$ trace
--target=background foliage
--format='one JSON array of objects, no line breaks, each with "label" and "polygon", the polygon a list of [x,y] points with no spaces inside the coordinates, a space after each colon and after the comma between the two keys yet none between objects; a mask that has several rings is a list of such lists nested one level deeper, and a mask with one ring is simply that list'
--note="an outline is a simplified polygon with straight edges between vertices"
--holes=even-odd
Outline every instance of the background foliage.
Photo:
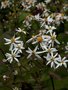
[{"label": "background foliage", "polygon": [[[25,57],[21,58],[20,59],[21,66],[17,65],[15,62],[11,65],[7,63],[3,63],[2,60],[5,58],[2,52],[2,49],[5,54],[8,50],[8,46],[5,46],[4,43],[4,37],[9,37],[9,38],[13,36],[15,32],[15,29],[19,27],[22,28],[23,28],[23,22],[22,24],[23,20],[31,13],[28,13],[22,10],[22,7],[20,3],[20,0],[9,0],[13,3],[14,1],[14,4],[9,7],[8,7],[4,9],[0,9],[0,90],[12,90],[12,87],[19,87],[21,88],[22,86],[22,90],[52,90],[52,80],[53,80],[55,88],[55,90],[68,90],[68,67],[66,70],[64,67],[58,68],[60,69],[54,70],[50,69],[48,65],[46,68],[44,61],[33,61],[33,62],[29,60],[27,61]],[[68,41],[68,22],[65,21],[65,23],[60,25],[57,30],[58,35],[58,39],[61,43],[60,47],[59,48],[59,53],[60,51],[62,56],[66,56],[68,57],[67,53],[66,55],[65,52],[65,46]],[[62,5],[65,1],[66,5],[68,3],[67,0],[59,0],[60,2],[60,4],[59,5],[55,5],[53,0],[48,6],[52,12],[53,12],[62,8]],[[39,29],[39,24],[37,22],[33,21],[32,24],[32,30],[34,30],[34,32]],[[21,35],[21,39],[23,39],[25,43],[27,39],[28,37],[29,39],[29,34],[26,35],[26,38],[24,35],[20,34]],[[3,79],[3,75],[7,75],[11,78],[8,78],[5,82]],[[13,75],[11,74],[15,72],[16,69],[18,71],[18,75]],[[25,30],[27,30],[30,34],[34,33],[32,31],[25,28]],[[41,2],[45,0],[43,0],[38,0],[38,2]],[[68,14],[68,11],[66,11],[66,14]],[[3,0],[0,0],[0,4],[2,1]]]}]

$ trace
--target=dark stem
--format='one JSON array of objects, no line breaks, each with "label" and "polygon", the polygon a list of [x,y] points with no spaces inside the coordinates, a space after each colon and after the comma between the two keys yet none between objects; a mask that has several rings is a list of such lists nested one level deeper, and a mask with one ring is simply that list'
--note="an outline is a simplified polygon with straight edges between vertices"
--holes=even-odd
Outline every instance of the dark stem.
[{"label": "dark stem", "polygon": [[50,74],[50,77],[52,85],[53,90],[55,90],[54,81],[53,82],[53,78]]}]

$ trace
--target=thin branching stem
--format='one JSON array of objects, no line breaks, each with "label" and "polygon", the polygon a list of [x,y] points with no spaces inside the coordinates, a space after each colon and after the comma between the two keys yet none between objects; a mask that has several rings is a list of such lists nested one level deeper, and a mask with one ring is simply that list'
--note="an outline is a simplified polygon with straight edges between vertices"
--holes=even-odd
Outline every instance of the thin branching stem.
[{"label": "thin branching stem", "polygon": [[52,76],[50,74],[50,77],[52,85],[53,90],[55,90],[54,81]]}]

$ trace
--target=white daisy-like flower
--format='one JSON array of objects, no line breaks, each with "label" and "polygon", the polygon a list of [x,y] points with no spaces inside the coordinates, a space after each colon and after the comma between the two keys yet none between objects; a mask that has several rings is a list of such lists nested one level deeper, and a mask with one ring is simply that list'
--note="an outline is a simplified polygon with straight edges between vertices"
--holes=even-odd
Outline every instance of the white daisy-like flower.
[{"label": "white daisy-like flower", "polygon": [[1,4],[1,9],[4,8],[11,6],[10,5],[10,4],[9,0],[4,0],[6,1],[2,1]]},{"label": "white daisy-like flower", "polygon": [[17,87],[15,87],[11,90],[19,90],[19,88]]},{"label": "white daisy-like flower", "polygon": [[10,49],[13,49],[15,44],[19,44],[23,41],[18,40],[20,39],[20,37],[16,37],[16,39],[14,35],[11,39],[4,38],[6,42],[5,45],[11,44],[10,45]]},{"label": "white daisy-like flower", "polygon": [[38,21],[42,21],[43,20],[40,16],[40,14],[38,14],[34,16],[34,19]]},{"label": "white daisy-like flower", "polygon": [[[14,49],[12,50],[15,50],[20,53],[22,53],[22,50],[25,49],[23,45],[23,40],[21,43],[17,44],[14,45]],[[10,48],[10,52],[12,49],[13,48]]]},{"label": "white daisy-like flower", "polygon": [[6,80],[9,78],[7,75],[3,75],[3,79]]},{"label": "white daisy-like flower", "polygon": [[22,32],[22,33],[26,34],[26,30],[25,32],[24,29],[19,28],[15,30],[20,33]]},{"label": "white daisy-like flower", "polygon": [[48,24],[52,23],[54,21],[52,17],[50,16],[48,16],[47,19]]},{"label": "white daisy-like flower", "polygon": [[67,64],[68,60],[67,61],[66,57],[63,58],[63,60],[59,54],[59,59],[56,61],[59,61],[55,64],[57,64],[56,68],[60,67],[60,66],[64,65],[65,68],[67,68]]},{"label": "white daisy-like flower", "polygon": [[12,63],[14,59],[15,61],[19,62],[18,58],[20,57],[19,53],[15,50],[12,50],[11,53],[6,53],[5,55],[7,59],[5,60],[8,61],[11,63]]},{"label": "white daisy-like flower", "polygon": [[54,56],[52,51],[50,55],[49,52],[46,57],[44,55],[44,59],[45,57],[47,61],[47,64],[45,65],[51,64],[51,69],[53,67],[54,69],[57,62],[58,58],[59,60],[58,54],[57,52]]},{"label": "white daisy-like flower", "polygon": [[45,0],[46,4],[50,3],[52,1],[50,0]]},{"label": "white daisy-like flower", "polygon": [[16,43],[17,44],[21,42],[20,40],[19,42],[20,37],[15,38],[15,36],[14,36],[10,39],[4,38],[6,42],[5,45]]},{"label": "white daisy-like flower", "polygon": [[47,42],[50,40],[50,36],[46,35],[42,35],[38,34],[40,35],[35,36],[27,41],[27,43],[31,42],[32,40],[32,44],[36,44],[36,43],[40,44],[40,45],[43,50],[43,46],[46,46]]},{"label": "white daisy-like flower", "polygon": [[51,45],[50,43],[50,45],[46,47],[44,45],[43,49],[44,48],[46,52],[50,53],[53,52],[57,52],[57,49],[56,48],[52,48]]},{"label": "white daisy-like flower", "polygon": [[53,48],[54,44],[55,41],[58,45],[59,44],[61,43],[56,39],[56,35],[55,32],[51,33],[53,32],[50,33],[50,38],[49,43],[51,43]]},{"label": "white daisy-like flower", "polygon": [[42,58],[37,54],[40,54],[46,52],[44,51],[37,51],[38,47],[37,45],[34,50],[31,50],[28,46],[28,50],[25,51],[30,54],[28,55],[27,59],[28,59],[32,56],[34,56],[40,59]]},{"label": "white daisy-like flower", "polygon": [[32,15],[28,15],[28,17],[27,15],[24,21],[23,20],[24,27],[32,28],[31,27],[31,22],[33,18],[33,16]]},{"label": "white daisy-like flower", "polygon": [[51,38],[47,35],[41,35],[37,36],[36,40],[31,43],[33,44],[40,43],[41,44],[46,42]]},{"label": "white daisy-like flower", "polygon": [[45,29],[47,29],[47,33],[50,33],[48,32],[52,33],[54,29],[55,31],[56,27],[55,26],[51,26],[45,25]]}]

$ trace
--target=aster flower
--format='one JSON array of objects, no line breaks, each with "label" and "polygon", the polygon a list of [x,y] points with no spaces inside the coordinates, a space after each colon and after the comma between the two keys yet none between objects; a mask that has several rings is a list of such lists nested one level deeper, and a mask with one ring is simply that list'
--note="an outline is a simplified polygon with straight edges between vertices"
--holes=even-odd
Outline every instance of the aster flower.
[{"label": "aster flower", "polygon": [[26,30],[25,32],[24,29],[19,28],[15,30],[17,31],[17,32],[26,34]]},{"label": "aster flower", "polygon": [[47,19],[48,24],[52,23],[54,21],[52,17],[50,16],[48,16]]},{"label": "aster flower", "polygon": [[24,21],[23,20],[24,27],[32,28],[31,27],[31,22],[33,18],[33,16],[31,15],[28,16],[27,15]]},{"label": "aster flower", "polygon": [[59,44],[61,43],[56,39],[56,35],[54,31],[54,33],[51,32],[50,34],[50,38],[49,43],[51,43],[53,48],[54,44],[55,41],[56,43]]},{"label": "aster flower", "polygon": [[38,47],[37,45],[34,50],[31,50],[28,46],[28,50],[25,51],[30,54],[28,55],[27,59],[31,57],[31,56],[35,56],[40,59],[42,58],[37,54],[40,54],[46,52],[44,51],[37,51]]},{"label": "aster flower", "polygon": [[20,37],[16,37],[16,39],[14,35],[11,39],[4,38],[6,42],[5,45],[11,44],[10,45],[10,49],[13,49],[14,45],[17,44],[21,43],[23,41],[18,40],[20,39]]},{"label": "aster flower", "polygon": [[52,31],[56,29],[55,26],[51,26],[45,25],[45,29],[47,29],[47,33],[48,33],[51,32],[49,33],[54,32]]},{"label": "aster flower", "polygon": [[15,50],[12,50],[11,53],[6,53],[5,55],[7,59],[5,60],[8,61],[11,63],[12,63],[14,59],[15,61],[19,62],[18,58],[20,57],[19,53]]},{"label": "aster flower", "polygon": [[34,19],[38,21],[44,20],[40,17],[40,14],[38,14],[34,16]]},{"label": "aster flower", "polygon": [[40,43],[40,44],[48,41],[50,38],[48,35],[40,35],[39,36],[38,35],[36,39],[33,43],[32,41],[32,44]]},{"label": "aster flower", "polygon": [[[23,41],[20,42],[22,43],[16,44],[14,45],[14,49],[13,50],[15,50],[20,53],[22,53],[23,48],[24,49],[23,45]],[[10,49],[11,51],[12,49],[13,48]]]},{"label": "aster flower", "polygon": [[67,61],[66,57],[63,58],[63,60],[59,54],[59,59],[56,61],[59,61],[55,64],[57,64],[56,68],[60,67],[60,66],[64,65],[65,68],[67,68],[67,64],[68,60]]},{"label": "aster flower", "polygon": [[52,48],[51,45],[50,43],[50,45],[46,47],[44,45],[43,49],[44,48],[46,52],[50,53],[53,52],[57,52],[57,49],[56,48]]},{"label": "aster flower", "polygon": [[32,44],[36,44],[37,43],[41,45],[39,46],[43,49],[44,44],[46,47],[46,45],[48,41],[49,39],[50,41],[50,36],[46,35],[40,35],[40,34],[28,40],[27,42],[32,41],[33,41]]},{"label": "aster flower", "polygon": [[15,87],[11,90],[19,90],[19,88],[17,87]]},{"label": "aster flower", "polygon": [[45,0],[46,4],[50,3],[52,1],[50,0]]},{"label": "aster flower", "polygon": [[4,8],[11,6],[10,5],[10,4],[9,0],[4,0],[6,1],[2,1],[1,4],[1,9]]},{"label": "aster flower", "polygon": [[20,43],[22,41],[19,41],[20,37],[15,38],[15,36],[14,36],[10,39],[4,38],[6,42],[5,45],[16,43]]},{"label": "aster flower", "polygon": [[50,55],[49,52],[46,57],[44,55],[44,59],[45,57],[47,61],[47,64],[45,65],[51,64],[51,69],[53,67],[54,69],[57,62],[58,58],[59,60],[58,53],[57,53],[54,55],[52,51]]}]

